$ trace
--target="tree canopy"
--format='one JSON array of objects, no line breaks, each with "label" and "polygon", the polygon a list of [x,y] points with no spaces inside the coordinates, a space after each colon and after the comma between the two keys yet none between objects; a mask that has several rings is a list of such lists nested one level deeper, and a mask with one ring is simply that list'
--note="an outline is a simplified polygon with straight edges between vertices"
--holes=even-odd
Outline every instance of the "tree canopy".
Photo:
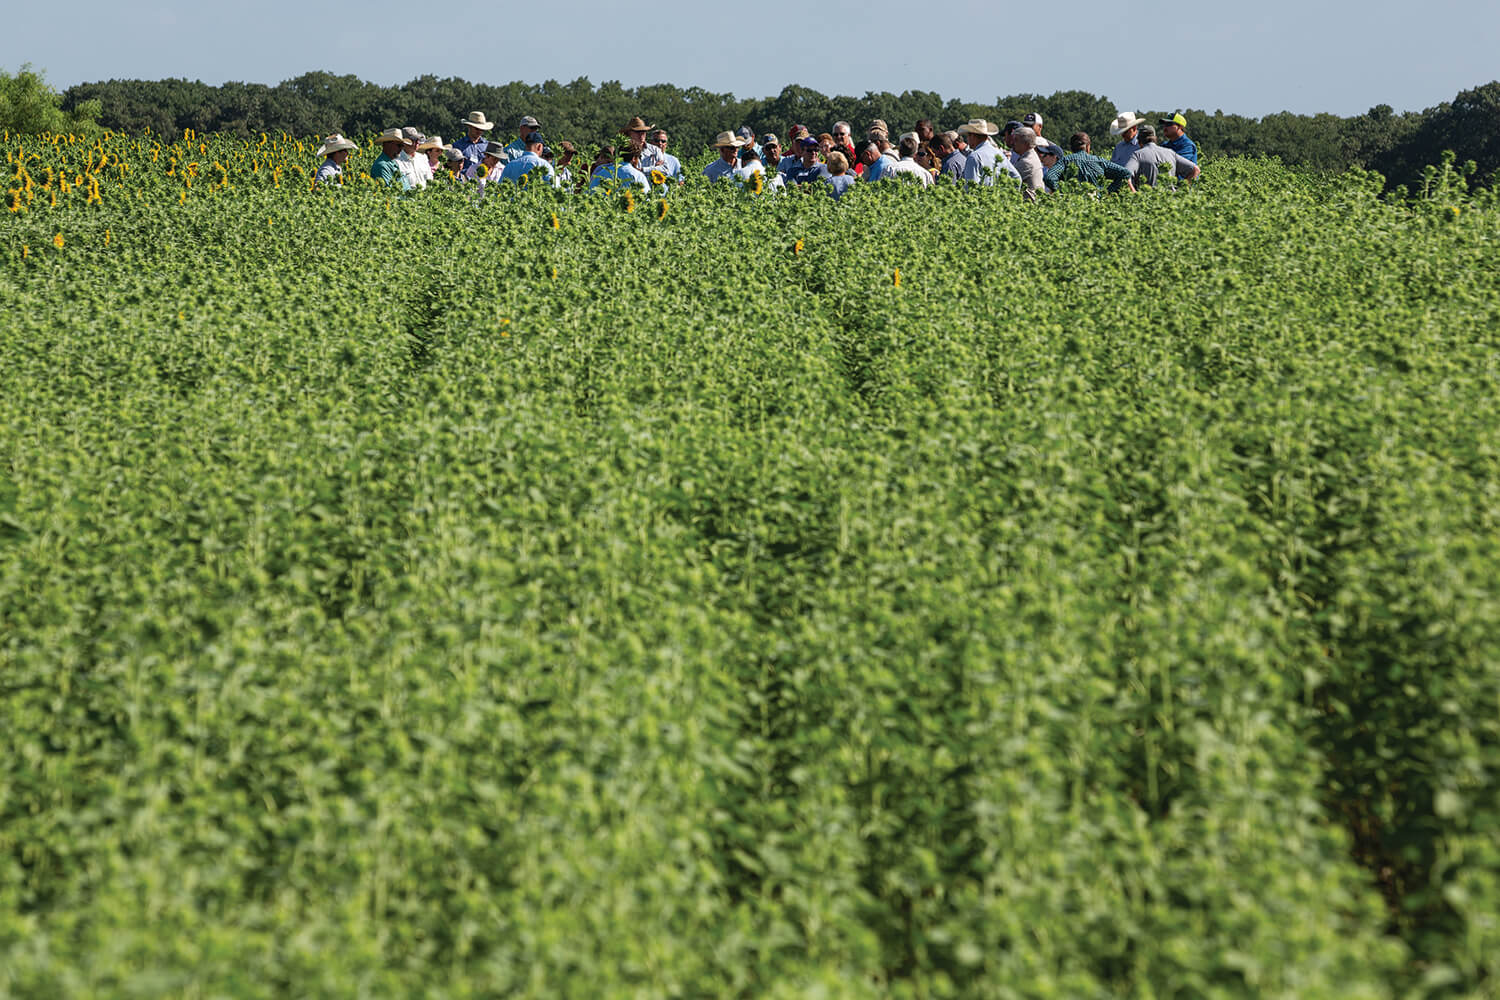
[{"label": "tree canopy", "polygon": [[98,99],[81,99],[72,102],[66,112],[62,106],[62,96],[48,86],[43,73],[32,68],[30,64],[24,64],[15,75],[0,68],[0,128],[19,133],[86,131],[93,129],[103,107]]}]

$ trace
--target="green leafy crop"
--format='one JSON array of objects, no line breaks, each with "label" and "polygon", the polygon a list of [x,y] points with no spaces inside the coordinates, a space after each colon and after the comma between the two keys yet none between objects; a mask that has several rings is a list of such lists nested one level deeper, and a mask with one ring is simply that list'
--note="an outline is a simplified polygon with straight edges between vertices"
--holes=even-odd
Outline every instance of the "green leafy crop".
[{"label": "green leafy crop", "polygon": [[1384,201],[1369,175],[1309,180],[1262,161],[1220,160],[1192,189],[1022,202],[1010,192],[890,187],[756,196],[696,182],[637,203],[533,188],[500,196],[442,184],[406,196],[357,180],[368,142],[338,190],[311,189],[312,146],[287,140],[10,139],[11,204],[0,245],[0,971],[0,996],[1367,997],[1492,994],[1500,971],[1500,597],[1499,210],[1445,173],[1422,202]]}]

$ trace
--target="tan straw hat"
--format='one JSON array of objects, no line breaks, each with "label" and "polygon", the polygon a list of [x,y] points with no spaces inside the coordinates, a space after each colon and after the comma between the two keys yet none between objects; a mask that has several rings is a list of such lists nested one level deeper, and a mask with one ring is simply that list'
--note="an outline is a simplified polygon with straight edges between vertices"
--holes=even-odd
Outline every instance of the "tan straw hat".
[{"label": "tan straw hat", "polygon": [[732,147],[739,147],[746,144],[746,140],[740,137],[733,132],[726,131],[718,134],[714,144],[717,148]]},{"label": "tan straw hat", "polygon": [[461,121],[461,125],[478,129],[482,131],[489,131],[494,127],[494,123],[488,120],[485,114],[481,111],[472,111]]},{"label": "tan straw hat", "polygon": [[992,136],[999,132],[998,127],[984,119],[972,119],[956,129],[961,134],[978,134]]},{"label": "tan straw hat", "polygon": [[400,128],[392,128],[386,130],[379,135],[375,141],[378,146],[390,142],[405,144],[407,140]]},{"label": "tan straw hat", "polygon": [[1119,136],[1132,127],[1137,127],[1146,120],[1130,112],[1120,112],[1110,125],[1110,133],[1115,136]]},{"label": "tan straw hat", "polygon": [[428,137],[416,147],[418,152],[436,149],[440,150],[444,148],[444,143],[442,137],[436,135]]},{"label": "tan straw hat", "polygon": [[359,146],[338,133],[334,133],[327,137],[317,151],[317,155],[326,157],[339,150],[357,150]]}]

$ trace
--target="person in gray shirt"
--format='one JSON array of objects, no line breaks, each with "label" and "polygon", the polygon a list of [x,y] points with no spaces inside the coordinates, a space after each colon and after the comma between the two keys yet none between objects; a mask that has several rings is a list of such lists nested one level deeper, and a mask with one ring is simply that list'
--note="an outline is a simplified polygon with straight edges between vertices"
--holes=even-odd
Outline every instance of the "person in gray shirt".
[{"label": "person in gray shirt", "polygon": [[1023,198],[1031,203],[1037,199],[1037,194],[1045,189],[1044,168],[1036,152],[1038,137],[1031,128],[1024,125],[1010,130],[1007,139],[1011,149],[1016,153],[1013,163],[1021,178]]},{"label": "person in gray shirt", "polygon": [[1139,147],[1131,156],[1125,165],[1137,182],[1154,186],[1158,175],[1162,168],[1170,168],[1173,175],[1187,181],[1195,180],[1200,174],[1199,166],[1174,151],[1156,144],[1155,126],[1141,125],[1138,130]]}]

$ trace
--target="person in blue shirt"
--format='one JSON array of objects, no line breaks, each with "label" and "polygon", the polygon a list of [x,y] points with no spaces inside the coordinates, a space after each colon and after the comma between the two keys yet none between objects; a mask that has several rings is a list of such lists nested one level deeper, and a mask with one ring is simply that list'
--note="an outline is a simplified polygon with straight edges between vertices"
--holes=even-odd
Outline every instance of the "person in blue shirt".
[{"label": "person in blue shirt", "polygon": [[1180,156],[1196,164],[1198,163],[1198,148],[1192,139],[1187,136],[1185,131],[1186,121],[1181,112],[1168,117],[1159,118],[1159,123],[1162,127],[1162,134],[1165,140],[1160,145],[1175,152]]},{"label": "person in blue shirt", "polygon": [[328,137],[318,150],[317,154],[327,157],[315,176],[315,182],[321,187],[341,182],[342,172],[350,151],[359,149],[357,145],[337,132]]},{"label": "person in blue shirt", "polygon": [[836,148],[827,154],[827,167],[828,173],[827,182],[832,188],[831,194],[835,201],[839,200],[856,182],[856,176],[848,171],[849,163],[844,153],[840,149]]},{"label": "person in blue shirt", "polygon": [[528,146],[528,136],[539,133],[540,127],[539,122],[535,117],[528,115],[520,119],[518,127],[518,138],[506,145],[507,162],[523,154]]},{"label": "person in blue shirt", "polygon": [[966,159],[962,179],[969,182],[993,187],[998,176],[1004,175],[1019,180],[1019,172],[992,139],[1000,131],[994,124],[982,119],[972,119],[957,130],[967,138],[970,149]]},{"label": "person in blue shirt", "polygon": [[719,134],[715,141],[715,145],[720,155],[720,159],[711,162],[701,171],[707,179],[715,181],[732,176],[737,165],[739,148],[743,145],[743,140],[733,133],[725,131]]},{"label": "person in blue shirt", "polygon": [[657,168],[663,171],[671,182],[682,182],[682,172],[680,160],[666,151],[669,137],[665,129],[657,128],[648,134],[649,144],[655,146],[662,151]]},{"label": "person in blue shirt", "polygon": [[[895,163],[898,158],[886,133],[873,129],[868,134],[867,145],[859,151],[860,160],[866,165],[861,178],[868,182],[878,181],[887,175],[889,167]],[[869,150],[873,150],[875,154],[873,158],[869,155]]]},{"label": "person in blue shirt", "polygon": [[453,142],[453,147],[463,154],[465,161],[463,172],[467,177],[473,177],[484,155],[487,144],[486,133],[493,129],[494,123],[489,121],[482,111],[472,111],[460,123],[465,129],[466,135]]},{"label": "person in blue shirt", "polygon": [[619,162],[597,166],[591,177],[589,186],[591,190],[602,186],[609,190],[634,184],[649,192],[650,186],[649,177],[639,168],[640,150],[627,145],[619,151]]},{"label": "person in blue shirt", "polygon": [[831,176],[826,166],[817,160],[822,146],[819,139],[809,135],[796,140],[802,163],[786,172],[785,177],[786,184],[803,184],[826,180]]},{"label": "person in blue shirt", "polygon": [[552,181],[555,169],[541,155],[545,145],[545,139],[540,131],[532,129],[525,135],[521,153],[512,156],[500,175],[501,181],[520,184],[525,176],[534,171],[540,171],[533,181]]}]

